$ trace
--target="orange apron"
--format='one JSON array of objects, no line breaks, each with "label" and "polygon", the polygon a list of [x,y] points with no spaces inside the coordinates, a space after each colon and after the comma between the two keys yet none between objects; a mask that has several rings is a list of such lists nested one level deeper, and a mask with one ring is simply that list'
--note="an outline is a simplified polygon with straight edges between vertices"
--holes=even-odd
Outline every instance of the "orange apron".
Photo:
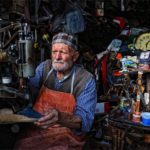
[{"label": "orange apron", "polygon": [[[27,129],[27,130],[17,142],[16,147],[16,149],[25,150],[75,150],[82,150],[82,148],[85,142],[84,141],[84,136],[78,136],[73,133],[69,128],[59,125],[61,124],[57,124],[47,129],[43,129],[33,126]],[[74,110],[76,102],[74,96],[72,95],[73,94],[56,91],[49,89],[43,85],[41,89],[38,97],[36,102],[34,106],[34,109],[40,113],[43,114],[48,111],[48,109],[52,107],[58,109],[59,111],[66,112],[72,114]]]}]

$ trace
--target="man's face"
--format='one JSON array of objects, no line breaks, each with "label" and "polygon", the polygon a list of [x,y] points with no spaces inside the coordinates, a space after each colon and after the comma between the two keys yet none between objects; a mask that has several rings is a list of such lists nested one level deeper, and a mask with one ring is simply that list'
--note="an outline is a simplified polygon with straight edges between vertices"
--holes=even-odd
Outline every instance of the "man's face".
[{"label": "man's face", "polygon": [[78,57],[78,52],[75,51],[71,49],[68,45],[61,43],[56,43],[52,45],[52,65],[55,70],[61,72],[65,72],[69,70],[73,65],[73,64],[76,60]]}]

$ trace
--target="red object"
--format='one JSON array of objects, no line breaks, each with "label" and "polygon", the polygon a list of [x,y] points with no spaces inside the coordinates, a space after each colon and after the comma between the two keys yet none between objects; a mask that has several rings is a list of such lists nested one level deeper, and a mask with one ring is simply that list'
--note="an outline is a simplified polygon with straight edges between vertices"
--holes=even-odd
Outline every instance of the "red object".
[{"label": "red object", "polygon": [[102,66],[101,64],[102,73],[102,79],[104,90],[106,90],[107,84],[107,79],[106,81],[107,73],[107,66],[108,54],[104,55],[104,56],[102,60]]},{"label": "red object", "polygon": [[104,111],[105,109],[105,112],[109,112],[110,108],[110,106],[109,102],[105,102],[104,109],[105,107]]},{"label": "red object", "polygon": [[123,17],[114,17],[113,22],[117,23],[120,27],[122,30],[125,26],[125,21]]},{"label": "red object", "polygon": [[122,73],[121,72],[117,70],[118,71],[114,71],[113,74],[114,76],[118,76],[118,77],[122,75]]},{"label": "red object", "polygon": [[122,59],[122,54],[121,53],[117,53],[116,57],[118,60]]}]

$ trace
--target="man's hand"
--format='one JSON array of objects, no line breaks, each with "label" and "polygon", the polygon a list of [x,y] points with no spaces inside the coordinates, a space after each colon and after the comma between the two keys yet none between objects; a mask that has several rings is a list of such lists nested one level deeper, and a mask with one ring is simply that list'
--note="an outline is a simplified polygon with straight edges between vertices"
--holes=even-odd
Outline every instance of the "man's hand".
[{"label": "man's hand", "polygon": [[47,128],[57,123],[62,125],[63,126],[67,127],[72,128],[80,129],[81,127],[81,119],[78,117],[71,114],[65,112],[61,112],[53,108],[50,109],[45,113],[43,117],[42,117],[36,122],[34,123],[38,126],[45,129],[46,128]]},{"label": "man's hand", "polygon": [[56,109],[52,108],[50,109],[45,113],[43,117],[41,117],[36,123],[35,121],[35,125],[40,126],[38,127],[44,128],[44,129],[49,127],[53,125],[58,121],[59,117],[59,113]]}]

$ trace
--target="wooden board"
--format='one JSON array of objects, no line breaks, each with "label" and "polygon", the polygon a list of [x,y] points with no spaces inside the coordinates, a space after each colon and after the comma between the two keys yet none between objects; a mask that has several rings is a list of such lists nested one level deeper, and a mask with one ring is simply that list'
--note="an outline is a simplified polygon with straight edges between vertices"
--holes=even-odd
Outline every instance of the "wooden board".
[{"label": "wooden board", "polygon": [[29,123],[37,121],[39,119],[35,118],[30,118],[22,115],[14,114],[0,114],[0,124],[6,124],[21,123],[27,123],[31,122]]}]

